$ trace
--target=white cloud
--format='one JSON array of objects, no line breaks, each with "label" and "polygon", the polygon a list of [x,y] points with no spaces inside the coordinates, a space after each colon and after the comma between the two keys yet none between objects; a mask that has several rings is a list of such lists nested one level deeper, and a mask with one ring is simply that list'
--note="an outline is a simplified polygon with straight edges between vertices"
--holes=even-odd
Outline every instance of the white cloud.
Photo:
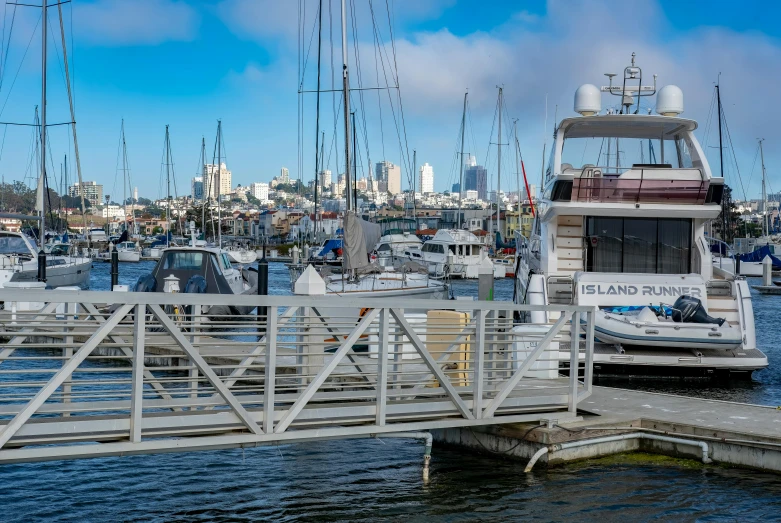
[{"label": "white cloud", "polygon": [[178,0],[99,0],[92,2],[74,2],[74,22],[76,34],[79,38],[95,44],[108,45],[156,45],[170,41],[191,41],[196,37],[200,22],[200,15],[186,2]]}]

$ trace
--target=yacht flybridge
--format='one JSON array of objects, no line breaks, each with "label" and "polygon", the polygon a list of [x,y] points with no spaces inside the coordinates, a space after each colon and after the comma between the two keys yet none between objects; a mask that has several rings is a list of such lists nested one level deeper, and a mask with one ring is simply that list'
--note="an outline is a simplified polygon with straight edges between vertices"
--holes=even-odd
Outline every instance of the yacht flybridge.
[{"label": "yacht flybridge", "polygon": [[[615,85],[612,73],[608,86],[582,85],[575,94],[575,111],[582,115],[560,121],[545,176],[543,195],[529,239],[516,232],[517,257],[515,302],[533,304],[573,304],[598,306],[595,337],[595,371],[605,373],[665,373],[706,375],[725,373],[748,373],[767,366],[767,358],[756,346],[753,310],[748,283],[742,278],[713,265],[704,225],[719,215],[724,179],[713,176],[694,131],[697,123],[679,116],[683,111],[683,93],[672,84],[657,90],[655,75],[652,86],[642,85],[642,72],[632,55],[632,64],[624,70],[622,85]],[[620,97],[617,107],[601,111],[601,92]],[[549,313],[535,312],[520,321],[545,322],[555,320]],[[640,103],[656,93],[655,115]]]}]

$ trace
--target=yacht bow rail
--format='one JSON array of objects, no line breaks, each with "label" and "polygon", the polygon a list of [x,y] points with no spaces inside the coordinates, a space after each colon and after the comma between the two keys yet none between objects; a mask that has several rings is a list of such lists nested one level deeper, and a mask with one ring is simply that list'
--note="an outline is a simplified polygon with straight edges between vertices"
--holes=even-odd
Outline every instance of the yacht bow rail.
[{"label": "yacht bow rail", "polygon": [[[411,431],[576,417],[578,403],[591,393],[594,309],[581,306],[521,306],[508,303],[419,300],[356,300],[328,297],[276,297],[188,294],[16,290],[0,289],[0,339],[0,463],[256,446],[295,441],[366,437]],[[559,314],[554,323],[536,326],[536,335],[512,331],[514,311],[545,310]],[[226,315],[216,322],[200,312],[205,305],[260,305],[267,315]],[[550,344],[564,338],[571,371],[567,377],[558,375],[559,350],[552,350]],[[540,375],[539,369],[553,363],[553,375]],[[568,335],[572,325],[584,337]]]}]

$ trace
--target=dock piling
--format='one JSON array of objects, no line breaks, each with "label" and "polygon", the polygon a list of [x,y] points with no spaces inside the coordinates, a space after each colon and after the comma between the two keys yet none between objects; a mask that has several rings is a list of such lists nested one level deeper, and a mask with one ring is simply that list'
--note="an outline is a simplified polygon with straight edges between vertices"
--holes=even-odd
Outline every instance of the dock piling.
[{"label": "dock piling", "polygon": [[[258,262],[258,283],[257,290],[258,296],[268,296],[268,261],[265,254],[266,250],[265,243],[263,246],[263,253],[262,257]],[[258,321],[263,325],[266,325],[267,307],[258,305],[257,310]],[[261,327],[261,331],[265,332],[265,328]]]},{"label": "dock piling", "polygon": [[111,278],[111,289],[113,292],[114,287],[118,285],[119,270],[119,266],[118,253],[114,245],[111,249],[110,260],[111,266],[111,270],[110,274]]},{"label": "dock piling", "polygon": [[37,271],[37,282],[46,282],[47,278],[46,277],[46,254],[42,248],[38,253],[37,260],[38,264]]}]

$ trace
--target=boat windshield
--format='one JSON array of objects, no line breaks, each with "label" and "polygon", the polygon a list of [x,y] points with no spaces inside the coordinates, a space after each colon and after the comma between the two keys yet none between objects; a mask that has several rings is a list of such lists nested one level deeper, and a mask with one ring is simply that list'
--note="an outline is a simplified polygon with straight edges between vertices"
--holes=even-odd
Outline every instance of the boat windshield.
[{"label": "boat windshield", "polygon": [[165,254],[165,258],[163,262],[163,270],[181,270],[200,271],[203,263],[203,253],[199,252],[169,252]]},{"label": "boat windshield", "polygon": [[7,255],[32,255],[29,248],[24,239],[18,236],[0,236],[0,254]]},{"label": "boat windshield", "polygon": [[692,147],[685,135],[676,135],[672,138],[661,139],[661,135],[655,138],[599,137],[573,137],[564,139],[561,161],[563,173],[568,169],[580,170],[586,167],[596,167],[601,169],[604,174],[620,174],[634,166],[642,166],[646,168],[661,168],[684,169],[693,167],[691,151]]}]

